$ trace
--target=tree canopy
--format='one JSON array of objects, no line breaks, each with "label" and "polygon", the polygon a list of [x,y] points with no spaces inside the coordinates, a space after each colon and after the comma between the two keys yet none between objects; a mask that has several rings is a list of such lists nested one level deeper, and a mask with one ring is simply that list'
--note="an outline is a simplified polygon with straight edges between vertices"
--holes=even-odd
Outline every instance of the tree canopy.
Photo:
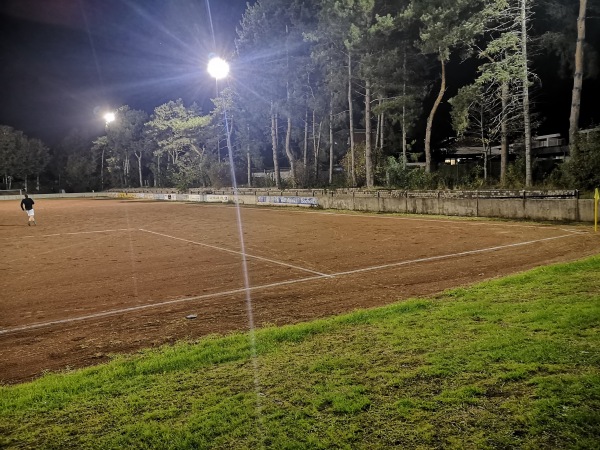
[{"label": "tree canopy", "polygon": [[[196,104],[185,105],[182,99],[168,101],[148,113],[122,106],[103,134],[83,147],[71,137],[51,151],[39,141],[29,139],[8,127],[1,128],[0,161],[5,186],[12,179],[26,180],[45,171],[54,179],[63,177],[63,185],[81,189],[133,186],[231,186],[233,173],[239,184],[253,184],[252,171],[273,170],[272,182],[277,186],[388,186],[392,179],[409,179],[405,176],[389,177],[393,171],[423,170],[422,187],[451,187],[460,184],[460,179],[448,180],[443,163],[462,145],[479,146],[481,155],[470,160],[473,175],[492,185],[508,186],[516,177],[506,177],[511,167],[526,186],[545,183],[543,176],[535,174],[536,160],[530,141],[545,113],[536,106],[535,98],[544,87],[537,72],[539,59],[553,52],[561,57],[555,69],[576,77],[574,91],[581,92],[580,80],[596,76],[596,47],[586,42],[580,28],[588,10],[598,10],[598,0],[582,0],[576,8],[570,0],[345,0],[260,0],[247,7],[237,32],[234,73],[220,85],[212,112],[204,115]],[[593,124],[578,124],[580,101],[574,98],[572,109],[562,111],[564,122],[573,128],[585,128]],[[492,147],[501,147],[500,159],[492,161]],[[571,146],[579,142],[571,130]]]}]

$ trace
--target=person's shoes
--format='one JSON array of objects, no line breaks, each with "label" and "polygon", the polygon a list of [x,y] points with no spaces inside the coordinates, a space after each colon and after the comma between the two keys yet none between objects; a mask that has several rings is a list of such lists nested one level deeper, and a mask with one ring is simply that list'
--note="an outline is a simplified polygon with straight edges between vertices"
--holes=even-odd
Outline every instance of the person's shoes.
[{"label": "person's shoes", "polygon": [[34,220],[33,224],[34,222],[34,225],[38,225],[37,224]]},{"label": "person's shoes", "polygon": [[28,226],[32,225],[30,224],[32,223],[28,222]]}]

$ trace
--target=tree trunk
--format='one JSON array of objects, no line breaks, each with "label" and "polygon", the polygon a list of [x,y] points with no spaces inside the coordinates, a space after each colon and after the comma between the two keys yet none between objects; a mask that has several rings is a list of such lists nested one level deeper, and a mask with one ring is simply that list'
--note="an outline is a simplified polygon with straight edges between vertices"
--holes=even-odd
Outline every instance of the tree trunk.
[{"label": "tree trunk", "polygon": [[[305,111],[304,130],[303,153],[303,159],[304,169],[305,173],[307,173],[308,161],[308,137],[309,133],[308,118],[308,108],[306,108]],[[313,111],[313,130],[314,128],[314,109]]]},{"label": "tree trunk", "polygon": [[323,124],[322,120],[319,124],[318,131],[317,133],[316,126],[316,112],[313,108],[312,115],[312,123],[313,145],[313,153],[315,169],[314,172],[315,176],[315,180],[318,180],[319,172],[319,162],[320,146],[322,131],[322,124]]},{"label": "tree trunk", "polygon": [[523,103],[524,125],[525,137],[524,135],[526,175],[526,179],[525,183],[526,187],[532,187],[532,166],[531,143],[531,123],[530,114],[529,91],[528,63],[527,56],[527,0],[521,0],[521,45],[523,62],[522,72],[523,94]]},{"label": "tree trunk", "polygon": [[573,85],[569,127],[569,143],[571,148],[576,144],[576,135],[578,130],[579,124],[580,107],[582,87],[584,63],[584,53],[585,27],[587,0],[580,0],[579,5],[579,14],[577,24],[577,39],[575,55],[575,62],[574,81]]},{"label": "tree trunk", "polygon": [[371,114],[371,97],[370,80],[366,80],[365,95],[365,154],[366,176],[366,182],[367,188],[372,188],[374,185],[374,178],[372,157]]},{"label": "tree trunk", "polygon": [[295,161],[294,156],[291,151],[291,141],[292,121],[291,116],[288,115],[287,121],[287,125],[285,147],[285,152],[290,164],[290,170],[291,180],[292,186],[296,187],[296,174]]},{"label": "tree trunk", "polygon": [[355,150],[354,136],[353,115],[352,92],[352,69],[351,65],[352,61],[350,51],[348,51],[348,95],[349,117],[350,148],[350,152],[351,160],[350,162],[351,166],[350,170],[351,172],[351,179],[352,187],[356,187],[357,183],[356,181],[355,158],[354,150]]},{"label": "tree trunk", "polygon": [[157,169],[156,171],[154,183],[155,187],[159,187],[160,185],[160,155],[157,155]]},{"label": "tree trunk", "polygon": [[506,185],[506,180],[509,148],[508,147],[508,139],[507,110],[509,99],[509,85],[507,81],[503,81],[501,88],[502,113],[501,120],[501,165],[500,182],[503,187]]},{"label": "tree trunk", "polygon": [[247,143],[247,169],[248,187],[252,187],[252,166],[251,162],[250,141],[250,137],[249,124],[247,127],[248,136]]},{"label": "tree trunk", "polygon": [[329,177],[329,185],[333,184],[333,172],[334,150],[334,144],[333,121],[334,116],[333,113],[333,93],[330,98],[329,117]]},{"label": "tree trunk", "polygon": [[[381,154],[383,154],[384,143],[385,133],[384,135],[385,129],[385,113],[381,112],[379,116],[379,145],[378,147],[381,151],[380,155]],[[379,105],[381,106],[383,102],[383,100],[380,96],[379,101]]]},{"label": "tree trunk", "polygon": [[403,100],[402,105],[402,119],[401,117],[402,125],[402,155],[403,169],[406,169],[407,161],[407,143],[406,120],[406,80],[407,76],[406,59],[406,47],[404,47],[403,58],[403,85],[402,89],[403,93],[402,96]]},{"label": "tree trunk", "polygon": [[[375,139],[374,148],[377,149],[381,149],[381,145],[380,141],[382,133],[381,132],[382,116],[383,118],[382,113],[381,113],[377,115],[376,122]],[[378,105],[381,106],[382,101],[380,97],[378,99]]]},{"label": "tree trunk", "polygon": [[439,58],[440,56],[441,70],[441,82],[440,89],[429,115],[427,121],[425,141],[425,150],[426,166],[425,168],[427,173],[431,172],[432,165],[431,156],[431,138],[433,122],[434,117],[444,95],[446,87],[445,65],[444,56],[440,50]]},{"label": "tree trunk", "polygon": [[484,180],[488,181],[487,180],[488,176],[488,157],[487,159],[488,154],[488,150],[485,136],[484,127],[484,118],[483,107],[481,104],[480,109],[480,115],[479,119],[480,125],[480,138],[484,152]]},{"label": "tree trunk", "polygon": [[136,155],[138,162],[138,171],[140,187],[143,187],[142,168],[142,157],[143,155],[140,151],[139,157],[137,153]]},{"label": "tree trunk", "polygon": [[274,174],[276,187],[279,189],[281,188],[281,183],[279,165],[278,159],[277,138],[277,118],[275,113],[274,108],[273,102],[271,102],[271,128],[272,146],[272,150],[274,169]]},{"label": "tree trunk", "polygon": [[[285,152],[290,164],[290,171],[291,179],[290,179],[292,186],[296,187],[296,177],[295,160],[291,150],[291,143],[292,121],[291,114],[292,116],[291,98],[289,84],[289,77],[286,83],[286,97],[287,119],[287,124],[285,144]],[[287,37],[285,42],[286,50],[286,58],[287,72],[289,75],[289,58],[288,41]],[[289,32],[288,26],[286,24],[286,34],[290,33]]]}]

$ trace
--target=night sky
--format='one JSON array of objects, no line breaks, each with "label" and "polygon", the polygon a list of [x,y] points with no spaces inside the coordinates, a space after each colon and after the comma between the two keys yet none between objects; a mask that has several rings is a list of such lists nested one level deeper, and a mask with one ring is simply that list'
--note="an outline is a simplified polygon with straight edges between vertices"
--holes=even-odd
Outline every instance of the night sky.
[{"label": "night sky", "polygon": [[[104,128],[103,114],[122,105],[152,113],[154,108],[170,100],[183,99],[186,105],[196,102],[207,112],[215,95],[215,83],[206,72],[206,63],[211,54],[230,55],[234,49],[235,32],[246,6],[245,0],[0,0],[0,123],[24,131],[28,136],[40,138],[52,146],[72,129],[77,128],[91,135],[99,135]],[[538,134],[560,132],[565,136],[567,131],[572,79],[558,77],[556,57],[548,56],[538,61],[539,82],[533,96],[534,108],[539,114]],[[455,63],[448,68],[449,87],[435,124],[438,138],[451,134],[447,98],[455,93],[457,88],[470,80],[460,78],[475,72]],[[600,97],[600,83],[595,79],[585,81],[580,126],[584,127],[600,123],[600,114],[596,99]],[[587,40],[600,50],[600,33],[597,20],[588,20]],[[209,5],[212,15],[212,27],[208,12]]]},{"label": "night sky", "polygon": [[[181,97],[187,105],[195,101],[206,109],[215,95],[215,82],[206,73],[206,63],[211,54],[230,55],[234,49],[235,32],[246,6],[246,0],[181,0],[175,1],[151,0],[1,0],[0,8],[0,123],[24,131],[29,137],[39,137],[51,145],[65,136],[70,129],[77,128],[90,133],[100,132],[104,126],[102,115],[108,110],[125,104],[151,113],[155,107]],[[209,6],[212,18],[212,27],[208,12]]]}]

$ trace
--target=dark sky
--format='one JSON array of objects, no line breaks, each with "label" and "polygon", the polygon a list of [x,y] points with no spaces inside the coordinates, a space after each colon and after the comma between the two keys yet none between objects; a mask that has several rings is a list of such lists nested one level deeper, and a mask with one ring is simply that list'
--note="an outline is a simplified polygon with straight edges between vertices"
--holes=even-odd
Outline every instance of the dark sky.
[{"label": "dark sky", "polygon": [[[206,74],[206,63],[212,52],[227,57],[232,52],[236,29],[244,12],[247,0],[0,0],[0,123],[24,131],[29,137],[38,137],[53,145],[75,127],[99,135],[104,127],[103,114],[124,104],[151,113],[156,106],[181,97],[187,106],[195,101],[207,110],[211,107],[210,98],[215,97],[215,82]],[[533,98],[534,108],[539,114],[539,134],[567,132],[572,79],[559,77],[556,56],[546,56],[535,69],[540,76]],[[580,126],[585,127],[600,123],[597,101],[600,96],[600,83],[597,79],[585,81]],[[600,28],[595,20],[588,20],[587,39],[600,51]],[[451,133],[447,111],[449,107],[445,101],[435,128],[445,135]],[[458,79],[464,76],[464,66],[448,72],[449,83],[454,91],[469,80]],[[212,13],[212,28],[207,3]],[[446,96],[454,95],[450,88]]]},{"label": "dark sky", "polygon": [[[109,109],[125,105],[151,113],[154,108],[167,101],[182,98],[187,105],[194,101],[206,107],[215,95],[215,82],[206,73],[206,62],[213,52],[225,56],[232,52],[236,28],[245,9],[247,0],[95,0],[0,0],[0,123],[24,131],[28,136],[41,138],[50,144],[61,138],[72,128],[101,132],[104,122],[101,116]],[[208,12],[210,6],[212,25]]]}]

